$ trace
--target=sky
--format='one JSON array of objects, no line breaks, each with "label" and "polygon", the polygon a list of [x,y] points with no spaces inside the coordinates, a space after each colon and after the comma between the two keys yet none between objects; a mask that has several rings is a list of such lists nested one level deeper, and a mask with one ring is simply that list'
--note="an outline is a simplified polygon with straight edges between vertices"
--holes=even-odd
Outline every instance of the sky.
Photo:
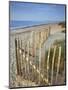
[{"label": "sky", "polygon": [[27,3],[23,2],[22,3],[20,2],[16,2],[10,1],[10,5],[9,3],[10,7],[10,20],[25,21],[65,21],[65,5],[53,4],[48,4],[34,3],[29,3],[25,2]]}]

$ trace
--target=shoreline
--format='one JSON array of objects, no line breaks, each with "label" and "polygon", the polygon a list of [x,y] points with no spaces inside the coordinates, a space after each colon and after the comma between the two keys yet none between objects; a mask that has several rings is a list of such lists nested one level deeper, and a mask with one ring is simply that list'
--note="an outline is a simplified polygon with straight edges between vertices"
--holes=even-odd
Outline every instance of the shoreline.
[{"label": "shoreline", "polygon": [[24,26],[16,27],[11,27],[10,30],[15,30],[28,28],[39,26],[44,25],[54,24],[58,24],[62,22],[54,22],[56,23],[52,22],[54,23],[47,23],[39,24],[27,26],[22,27]]},{"label": "shoreline", "polygon": [[49,30],[50,27],[51,34],[55,33],[56,32],[64,31],[65,30],[65,26],[64,28],[60,27],[62,26],[58,24],[61,22],[56,23],[44,24],[37,25],[29,26],[22,28],[16,28],[12,30],[11,28],[9,31],[11,36],[12,33],[12,35],[16,34],[20,34],[24,33],[28,32],[27,33],[32,31],[36,31],[47,30],[45,31]]}]

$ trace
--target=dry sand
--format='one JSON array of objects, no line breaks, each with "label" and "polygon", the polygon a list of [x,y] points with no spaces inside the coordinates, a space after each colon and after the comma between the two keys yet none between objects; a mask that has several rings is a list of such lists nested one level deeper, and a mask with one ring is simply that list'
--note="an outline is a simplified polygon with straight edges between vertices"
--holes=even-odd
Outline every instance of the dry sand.
[{"label": "dry sand", "polygon": [[[24,43],[24,39],[29,40],[30,38],[30,33],[33,31],[37,32],[40,31],[46,30],[47,33],[49,29],[50,26],[50,34],[53,34],[57,32],[60,32],[66,29],[62,28],[60,28],[62,27],[57,24],[49,24],[47,25],[43,25],[35,26],[24,28],[12,30],[10,30],[10,35],[9,33],[10,37],[9,49],[10,51],[10,87],[16,87],[17,86],[16,83],[16,76],[17,72],[16,67],[16,63],[15,50],[15,38],[18,38],[19,36],[19,39],[23,40]],[[24,82],[24,84],[20,85],[24,87],[26,86],[26,82]],[[31,84],[30,83],[30,85],[31,85]]]}]

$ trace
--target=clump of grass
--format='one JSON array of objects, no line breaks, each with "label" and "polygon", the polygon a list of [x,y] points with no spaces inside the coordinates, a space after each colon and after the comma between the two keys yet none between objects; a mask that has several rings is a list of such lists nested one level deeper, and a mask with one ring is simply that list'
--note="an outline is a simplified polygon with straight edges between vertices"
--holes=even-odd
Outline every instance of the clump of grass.
[{"label": "clump of grass", "polygon": [[[61,58],[60,67],[60,71],[59,71],[62,75],[62,73],[64,70],[65,58],[65,40],[61,40],[63,41],[58,41],[53,44],[55,44],[59,46],[61,46]],[[58,55],[58,49],[56,52],[56,58]],[[56,61],[57,61],[57,60],[56,59]]]},{"label": "clump of grass", "polygon": [[66,25],[65,22],[61,22],[57,25],[60,25],[63,29]]},{"label": "clump of grass", "polygon": [[[54,47],[56,44],[57,47],[55,57],[54,68],[54,74],[56,71],[58,58],[59,48],[58,47],[61,46],[61,55],[60,68],[59,73],[61,73],[62,74],[64,70],[65,58],[65,40],[61,40],[63,41],[55,41],[53,45]],[[52,62],[53,56],[54,48],[51,48],[50,51],[49,64],[49,70],[51,71],[52,66]],[[48,52],[47,50],[45,56],[46,57],[45,64],[45,68],[47,65],[46,66],[47,62]]]}]

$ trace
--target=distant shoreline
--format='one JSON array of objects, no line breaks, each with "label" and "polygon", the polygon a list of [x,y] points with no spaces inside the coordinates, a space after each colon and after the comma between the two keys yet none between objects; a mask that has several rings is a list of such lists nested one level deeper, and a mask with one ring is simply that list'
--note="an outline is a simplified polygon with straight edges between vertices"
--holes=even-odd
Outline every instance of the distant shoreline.
[{"label": "distant shoreline", "polygon": [[53,23],[55,22],[49,23],[39,24],[35,25],[27,26],[22,27],[24,26],[16,27],[11,27],[13,28],[9,27],[11,29],[9,30],[13,30],[24,29],[34,27],[44,25],[54,24],[58,24],[62,22],[60,21],[61,22],[57,22]]},{"label": "distant shoreline", "polygon": [[52,34],[56,32],[66,31],[65,30],[65,26],[63,29],[61,26],[60,24],[59,26],[60,22],[57,23],[53,23],[47,24],[41,24],[37,25],[29,26],[22,28],[23,27],[19,28],[16,28],[12,30],[10,30],[10,34],[12,35],[17,34],[21,34],[27,32],[27,33],[32,31],[36,31],[47,30],[45,31],[49,30],[50,27],[50,33]]}]

